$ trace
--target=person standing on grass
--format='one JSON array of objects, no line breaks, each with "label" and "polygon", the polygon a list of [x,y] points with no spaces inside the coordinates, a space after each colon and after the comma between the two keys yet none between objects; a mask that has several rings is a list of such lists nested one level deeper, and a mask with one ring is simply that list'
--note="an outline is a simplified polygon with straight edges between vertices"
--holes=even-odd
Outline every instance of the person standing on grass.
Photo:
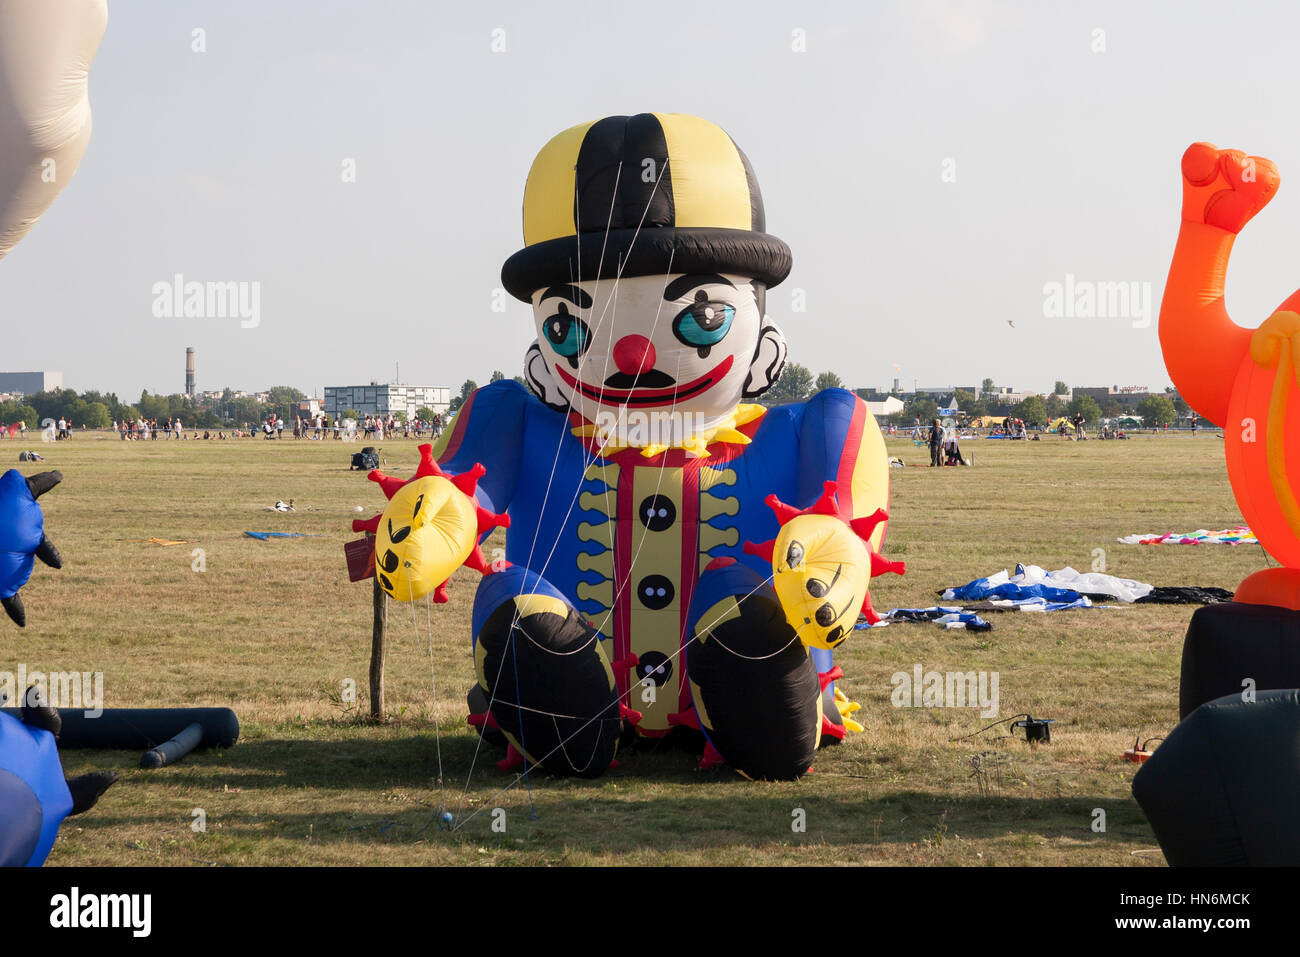
[{"label": "person standing on grass", "polygon": [[942,457],[941,453],[942,449],[943,431],[938,418],[934,418],[928,435],[931,458],[931,467],[942,466]]}]

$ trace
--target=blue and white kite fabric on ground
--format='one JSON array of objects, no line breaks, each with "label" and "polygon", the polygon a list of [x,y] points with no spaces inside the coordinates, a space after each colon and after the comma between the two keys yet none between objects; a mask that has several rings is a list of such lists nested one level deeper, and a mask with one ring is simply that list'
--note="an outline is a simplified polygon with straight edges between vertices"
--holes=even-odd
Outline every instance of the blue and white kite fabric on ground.
[{"label": "blue and white kite fabric on ground", "polygon": [[990,604],[1020,611],[1029,612],[1046,612],[1063,610],[1073,608],[1102,607],[1106,606],[1095,606],[1087,596],[1079,595],[1074,601],[1050,601],[1042,597],[1031,597],[1020,599],[1012,599],[994,598],[989,600]]},{"label": "blue and white kite fabric on ground", "polygon": [[[983,610],[1015,610],[1025,612],[1049,612],[1075,608],[1108,607],[1095,605],[1090,596],[1131,604],[1154,591],[1150,584],[1098,573],[1081,573],[1069,567],[1049,572],[1038,566],[1017,564],[1014,576],[1006,570],[944,591],[941,599],[963,603],[988,602],[987,606],[976,606]],[[877,627],[891,622],[932,621],[947,628],[980,631],[992,630],[993,626],[978,614],[961,606],[936,605],[926,608],[895,608],[884,615]],[[859,630],[868,626],[864,620],[855,625]]]},{"label": "blue and white kite fabric on ground", "polygon": [[946,589],[942,596],[943,600],[967,602],[989,600],[1019,607],[1024,610],[1049,611],[1067,608],[1092,606],[1087,595],[1103,595],[1125,603],[1130,603],[1151,593],[1153,585],[1099,573],[1081,573],[1070,567],[1049,572],[1036,565],[1017,565],[1014,576],[1004,569],[993,576],[977,579],[962,586]]},{"label": "blue and white kite fabric on ground", "polygon": [[[882,621],[873,627],[878,627],[891,621],[897,622],[912,621],[930,621],[949,629],[965,629],[975,631],[992,631],[992,625],[975,613],[963,612],[961,607],[932,606],[927,608],[897,608],[890,611],[882,617]],[[872,626],[863,619],[854,628],[861,630]]]}]

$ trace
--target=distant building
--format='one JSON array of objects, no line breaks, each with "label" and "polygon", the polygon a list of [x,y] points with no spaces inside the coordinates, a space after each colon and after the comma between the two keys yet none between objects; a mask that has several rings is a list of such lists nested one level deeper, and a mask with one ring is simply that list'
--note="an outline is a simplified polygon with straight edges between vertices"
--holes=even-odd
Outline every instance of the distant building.
[{"label": "distant building", "polygon": [[1099,406],[1105,406],[1113,400],[1126,409],[1132,409],[1144,398],[1150,394],[1148,388],[1144,386],[1120,386],[1116,385],[1108,387],[1075,387],[1073,391],[1075,396],[1087,395],[1095,400]]},{"label": "distant building", "polygon": [[883,402],[896,393],[891,393],[890,391],[877,389],[870,387],[863,387],[852,390],[858,396],[869,403],[874,402]]},{"label": "distant building", "polygon": [[46,372],[22,372],[6,373],[0,372],[0,392],[20,393],[27,395],[63,388],[63,376],[61,372]]},{"label": "distant building", "polygon": [[1032,391],[1016,390],[1011,387],[1000,387],[989,393],[985,393],[985,399],[994,403],[1007,406],[1015,405],[1029,398],[1040,394]]},{"label": "distant building", "polygon": [[903,412],[904,404],[898,397],[888,396],[883,401],[877,401],[865,400],[868,409],[875,417],[883,417]]},{"label": "distant building", "polygon": [[384,415],[401,413],[413,417],[419,408],[428,408],[437,413],[446,413],[450,407],[451,389],[442,387],[426,387],[397,384],[384,384],[374,382],[364,386],[324,387],[324,410],[327,414],[336,415],[350,409],[363,415]]}]

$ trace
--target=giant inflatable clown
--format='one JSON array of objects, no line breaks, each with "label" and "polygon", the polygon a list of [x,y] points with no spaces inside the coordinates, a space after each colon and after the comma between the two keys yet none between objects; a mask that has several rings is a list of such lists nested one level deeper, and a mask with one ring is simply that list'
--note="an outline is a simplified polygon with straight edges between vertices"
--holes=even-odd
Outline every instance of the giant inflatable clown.
[{"label": "giant inflatable clown", "polygon": [[[756,779],[792,779],[807,772],[819,742],[843,737],[856,708],[838,688],[832,650],[848,637],[861,612],[874,619],[867,591],[870,576],[904,568],[881,557],[889,489],[884,442],[863,401],[845,390],[827,389],[806,402],[769,409],[750,403],[776,382],[787,352],[782,334],[765,313],[766,291],[787,277],[792,258],[786,243],[767,233],[758,182],[745,155],[721,128],[692,115],[612,116],[563,131],[540,151],[528,176],[523,205],[524,247],[503,266],[504,288],[533,307],[537,337],[525,356],[528,389],[508,379],[475,391],[408,483],[372,472],[391,501],[383,514],[354,526],[374,532],[379,585],[396,600],[445,599],[445,578],[462,562],[485,573],[475,599],[471,631],[479,686],[471,694],[471,723],[510,742],[505,767],[538,763],[551,773],[597,776],[610,766],[624,722],[645,737],[662,737],[679,727],[700,729],[707,740],[705,764],[723,762]],[[509,525],[504,559],[489,564],[476,542],[494,525]]]}]

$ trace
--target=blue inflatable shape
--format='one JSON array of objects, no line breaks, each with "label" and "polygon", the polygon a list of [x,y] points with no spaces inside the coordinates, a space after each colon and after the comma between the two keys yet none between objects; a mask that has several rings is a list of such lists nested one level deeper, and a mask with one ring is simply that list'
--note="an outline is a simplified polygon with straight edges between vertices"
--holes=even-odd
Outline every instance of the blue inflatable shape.
[{"label": "blue inflatable shape", "polygon": [[54,737],[49,731],[29,727],[10,715],[0,711],[0,866],[40,866],[45,860],[56,838],[59,826],[72,809],[72,798],[63,774]]},{"label": "blue inflatable shape", "polygon": [[34,566],[34,556],[44,537],[43,513],[29,487],[26,479],[19,471],[10,469],[0,477],[0,599],[12,598],[28,580]]}]

